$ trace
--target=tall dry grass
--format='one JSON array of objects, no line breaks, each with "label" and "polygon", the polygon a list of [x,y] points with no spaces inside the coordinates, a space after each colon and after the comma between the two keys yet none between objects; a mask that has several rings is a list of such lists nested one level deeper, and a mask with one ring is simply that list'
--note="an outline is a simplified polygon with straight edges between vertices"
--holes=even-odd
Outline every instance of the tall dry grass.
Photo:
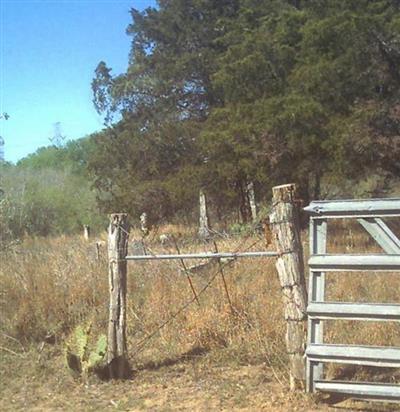
[{"label": "tall dry grass", "polygon": [[[129,262],[127,329],[129,351],[132,362],[137,369],[149,364],[174,362],[180,358],[209,353],[225,362],[266,362],[274,369],[277,379],[284,378],[287,372],[284,341],[285,325],[282,308],[280,288],[272,259],[241,259],[224,268],[224,272],[229,298],[226,292],[222,277],[215,268],[207,273],[191,276],[197,293],[210,284],[199,297],[199,305],[195,300],[182,311],[182,306],[193,299],[192,290],[177,261]],[[90,318],[94,323],[96,333],[104,333],[107,326],[108,290],[107,259],[103,248],[100,260],[96,260],[95,243],[88,243],[77,237],[61,237],[49,239],[29,239],[15,249],[1,256],[0,278],[1,346],[6,347],[16,339],[24,345],[45,340],[52,336],[61,344],[74,327]],[[328,274],[327,293],[329,300],[349,300],[399,302],[400,280],[397,274],[372,275],[358,274]],[[390,322],[378,324],[365,322],[331,322],[326,326],[327,341],[341,343],[363,343],[400,346],[399,324]],[[372,241],[358,229],[343,223],[330,228],[329,252],[361,250],[365,252],[377,250]],[[212,250],[214,245],[204,245],[194,240],[194,232],[184,227],[162,228],[158,233],[175,233],[182,251],[190,252]],[[246,238],[236,237],[217,241],[219,250],[224,251],[265,249],[263,237],[253,235]],[[160,246],[157,234],[149,237],[148,245],[153,252],[175,252],[174,245]],[[133,231],[131,239],[140,235]]]},{"label": "tall dry grass", "polygon": [[0,322],[1,331],[25,343],[32,341],[40,341],[51,335],[61,339],[75,325],[83,321],[92,313],[104,307],[107,297],[106,261],[105,257],[99,261],[95,260],[94,250],[78,237],[63,237],[47,239],[39,238],[25,240],[21,245],[1,255],[0,280],[1,299],[0,304],[1,315]]}]

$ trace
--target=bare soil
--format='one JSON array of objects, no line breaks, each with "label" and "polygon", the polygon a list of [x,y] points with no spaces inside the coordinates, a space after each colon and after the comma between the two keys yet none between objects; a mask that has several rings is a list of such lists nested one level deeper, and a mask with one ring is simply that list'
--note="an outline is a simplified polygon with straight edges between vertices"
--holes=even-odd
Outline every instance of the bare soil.
[{"label": "bare soil", "polygon": [[95,377],[91,377],[85,382],[80,378],[73,377],[66,369],[58,349],[51,346],[40,353],[34,350],[21,357],[1,352],[0,389],[0,411],[163,411],[340,411],[399,411],[399,406],[348,400],[332,399],[328,397],[306,395],[302,391],[290,393],[285,383],[279,382],[273,370],[265,363],[252,365],[218,362],[213,354],[204,354],[189,360],[167,360],[158,364],[153,363],[141,365],[134,373],[131,379],[120,382],[104,382]]}]

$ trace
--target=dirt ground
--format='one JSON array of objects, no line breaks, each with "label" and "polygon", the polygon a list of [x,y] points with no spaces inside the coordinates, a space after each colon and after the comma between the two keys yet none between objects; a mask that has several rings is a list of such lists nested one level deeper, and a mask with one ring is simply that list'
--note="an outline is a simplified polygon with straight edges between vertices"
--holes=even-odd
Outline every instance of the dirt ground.
[{"label": "dirt ground", "polygon": [[31,353],[24,358],[1,352],[0,389],[0,411],[172,411],[355,411],[393,411],[400,410],[399,406],[394,405],[364,402],[341,401],[307,395],[301,392],[290,393],[285,383],[278,381],[274,370],[265,364],[243,365],[233,363],[220,364],[206,354],[189,360],[172,360],[159,364],[141,365],[131,379],[121,382],[103,382],[93,377],[85,383],[69,374],[63,364],[62,357],[43,351],[40,355]]}]

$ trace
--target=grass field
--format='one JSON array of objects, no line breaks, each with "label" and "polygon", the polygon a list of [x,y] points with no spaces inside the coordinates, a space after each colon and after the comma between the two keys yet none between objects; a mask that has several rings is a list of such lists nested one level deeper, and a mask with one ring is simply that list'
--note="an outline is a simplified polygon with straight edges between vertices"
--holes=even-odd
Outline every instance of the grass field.
[{"label": "grass field", "polygon": [[[92,373],[85,377],[71,373],[66,366],[65,357],[66,344],[77,325],[91,325],[89,339],[94,342],[107,328],[108,306],[107,258],[104,245],[97,260],[94,241],[88,243],[78,237],[59,237],[50,239],[27,239],[20,245],[2,254],[0,273],[0,348],[1,410],[274,410],[278,411],[367,410],[396,410],[393,406],[345,401],[333,407],[325,397],[288,392],[288,368],[284,342],[285,324],[283,317],[280,290],[273,259],[242,259],[224,267],[225,286],[217,266],[192,276],[194,287],[199,296],[199,303],[193,302],[193,292],[178,262],[158,262],[128,263],[128,350],[133,371],[131,379],[123,382],[103,381]],[[397,274],[342,274],[328,275],[327,296],[329,300],[399,302],[400,280]],[[328,323],[325,336],[328,342],[400,346],[400,327],[394,322],[378,323],[341,321]],[[378,250],[372,241],[353,225],[343,223],[328,229],[331,236],[327,251],[360,252]],[[175,234],[182,252],[213,250],[214,244],[205,245],[195,240],[195,230],[169,225],[150,235],[146,242],[153,252],[176,252],[174,245],[161,245],[158,238],[161,233]],[[400,382],[400,371],[356,368],[338,366],[327,368],[328,376],[392,382]],[[253,233],[216,240],[221,251],[265,250],[264,237]],[[133,231],[130,239],[140,238],[139,234]]]}]

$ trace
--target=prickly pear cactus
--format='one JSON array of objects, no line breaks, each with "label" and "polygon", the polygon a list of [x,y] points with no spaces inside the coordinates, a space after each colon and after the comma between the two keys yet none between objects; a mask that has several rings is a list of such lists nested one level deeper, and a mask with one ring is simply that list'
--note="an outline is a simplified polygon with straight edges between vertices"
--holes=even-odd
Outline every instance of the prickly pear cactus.
[{"label": "prickly pear cactus", "polygon": [[67,341],[65,348],[65,358],[67,366],[76,376],[82,376],[85,380],[91,372],[94,372],[104,366],[103,362],[105,358],[107,347],[107,339],[105,335],[101,335],[95,340],[91,333],[92,327],[92,322],[87,323],[89,324],[77,326]]}]

